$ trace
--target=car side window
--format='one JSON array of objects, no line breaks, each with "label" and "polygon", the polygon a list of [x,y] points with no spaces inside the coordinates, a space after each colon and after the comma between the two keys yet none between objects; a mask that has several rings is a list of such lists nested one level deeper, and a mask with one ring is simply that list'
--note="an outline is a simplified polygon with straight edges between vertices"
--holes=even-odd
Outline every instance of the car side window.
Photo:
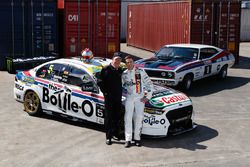
[{"label": "car side window", "polygon": [[57,82],[63,82],[62,79],[61,73],[67,69],[67,65],[60,64],[54,63],[50,64],[48,64],[43,66],[39,69],[38,70],[36,74],[37,77],[46,79],[51,80]]},{"label": "car side window", "polygon": [[68,81],[68,76],[70,69],[69,65],[61,65],[59,70],[57,74],[57,75],[54,76],[54,81],[60,82],[63,83],[67,83]]},{"label": "car side window", "polygon": [[81,69],[75,67],[71,67],[71,69],[68,76],[68,84],[80,87],[82,88],[82,91],[96,92],[97,90],[97,89],[96,85],[94,81],[89,74],[85,71]]},{"label": "car side window", "polygon": [[68,75],[68,81],[67,83],[71,85],[80,86],[84,83],[83,82],[81,78],[83,77],[81,76],[86,74],[86,73],[85,71],[74,67],[71,67],[70,71]]},{"label": "car side window", "polygon": [[37,70],[36,75],[37,77],[42,78],[46,78],[47,71],[49,67],[50,64],[47,64],[43,66]]},{"label": "car side window", "polygon": [[200,55],[200,59],[206,59],[211,57],[217,53],[219,52],[215,49],[213,48],[203,48],[202,50],[201,48]]}]

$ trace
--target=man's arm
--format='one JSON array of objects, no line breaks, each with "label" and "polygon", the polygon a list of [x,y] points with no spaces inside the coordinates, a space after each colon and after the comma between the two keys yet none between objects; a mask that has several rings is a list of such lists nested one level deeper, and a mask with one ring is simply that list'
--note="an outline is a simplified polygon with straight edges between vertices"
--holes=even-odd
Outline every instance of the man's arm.
[{"label": "man's arm", "polygon": [[105,95],[107,91],[105,90],[107,90],[105,81],[106,77],[106,70],[108,69],[104,68],[101,70],[100,79],[98,82],[98,85],[103,93]]},{"label": "man's arm", "polygon": [[142,80],[144,84],[144,87],[146,91],[146,95],[145,97],[149,100],[151,99],[153,92],[153,84],[151,80],[147,74],[142,68],[141,70],[141,74]]}]

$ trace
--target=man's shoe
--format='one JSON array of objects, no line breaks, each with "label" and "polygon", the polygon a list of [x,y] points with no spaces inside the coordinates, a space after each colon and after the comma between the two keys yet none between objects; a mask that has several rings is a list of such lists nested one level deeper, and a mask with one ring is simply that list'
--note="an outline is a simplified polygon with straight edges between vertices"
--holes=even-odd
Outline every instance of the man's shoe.
[{"label": "man's shoe", "polygon": [[141,141],[139,140],[135,140],[135,144],[137,147],[141,147]]},{"label": "man's shoe", "polygon": [[106,142],[107,145],[111,145],[112,143],[111,139],[107,139]]},{"label": "man's shoe", "polygon": [[126,141],[125,144],[126,145],[123,147],[128,148],[131,146],[131,142],[130,141]]}]

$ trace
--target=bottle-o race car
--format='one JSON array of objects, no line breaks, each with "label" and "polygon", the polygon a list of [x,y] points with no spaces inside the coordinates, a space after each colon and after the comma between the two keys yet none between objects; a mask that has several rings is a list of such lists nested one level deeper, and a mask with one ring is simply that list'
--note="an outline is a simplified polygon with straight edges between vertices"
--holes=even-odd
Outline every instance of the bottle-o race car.
[{"label": "bottle-o race car", "polygon": [[[98,80],[98,75],[103,67],[110,64],[111,60],[109,59],[95,57],[86,63],[81,58],[63,59],[59,59],[42,64],[28,71],[21,71],[17,73],[15,77],[14,96],[17,101],[23,102],[25,111],[30,115],[38,115],[44,112],[49,114],[53,114],[65,117],[74,120],[85,120],[99,124],[104,124],[104,96],[97,84]],[[191,99],[182,93],[169,88],[156,85],[154,85],[153,96],[146,104],[145,108],[143,129],[142,134],[153,136],[165,136],[169,134],[176,134],[191,130],[197,126],[193,121],[193,117],[194,113]],[[123,102],[125,99],[123,96]]]}]

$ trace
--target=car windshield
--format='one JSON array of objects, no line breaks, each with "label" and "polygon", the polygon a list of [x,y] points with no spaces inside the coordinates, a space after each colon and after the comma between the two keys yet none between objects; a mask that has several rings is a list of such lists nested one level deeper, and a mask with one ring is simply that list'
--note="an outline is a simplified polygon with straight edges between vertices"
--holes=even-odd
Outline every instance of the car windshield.
[{"label": "car windshield", "polygon": [[163,59],[164,60],[169,59],[173,59],[173,58],[177,59],[181,59],[196,60],[198,56],[198,49],[193,48],[177,47],[163,47],[156,55],[159,59]]}]

